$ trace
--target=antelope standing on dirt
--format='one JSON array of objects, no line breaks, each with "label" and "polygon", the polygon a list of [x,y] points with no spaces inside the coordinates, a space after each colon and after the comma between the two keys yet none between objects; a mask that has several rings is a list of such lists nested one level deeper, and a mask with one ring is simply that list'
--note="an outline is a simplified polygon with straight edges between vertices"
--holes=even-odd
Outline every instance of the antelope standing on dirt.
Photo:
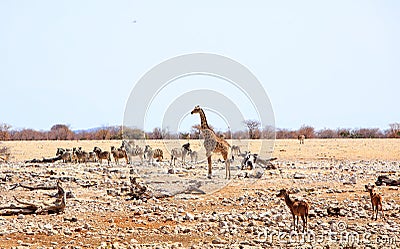
[{"label": "antelope standing on dirt", "polygon": [[116,164],[118,164],[120,158],[125,158],[126,162],[127,165],[129,161],[128,160],[127,154],[125,150],[120,148],[117,149],[113,146],[111,146],[111,152],[115,161]]},{"label": "antelope standing on dirt", "polygon": [[[284,198],[285,202],[289,208],[293,217],[293,223],[294,227],[297,231],[298,233],[299,220],[299,216],[300,216],[303,222],[303,234],[307,227],[307,223],[310,206],[309,205],[306,201],[294,201],[290,199],[289,194],[285,189],[281,189],[277,197],[280,197]],[[297,226],[296,223],[296,219],[297,221]]]},{"label": "antelope standing on dirt", "polygon": [[99,147],[94,147],[93,152],[95,152],[100,163],[100,164],[102,163],[102,159],[106,159],[108,161],[108,165],[110,165],[111,158],[110,156],[110,152],[106,151],[102,151]]},{"label": "antelope standing on dirt", "polygon": [[304,144],[305,136],[306,135],[298,135],[298,139],[300,143],[300,144]]},{"label": "antelope standing on dirt", "polygon": [[382,216],[385,221],[386,219],[384,215],[382,201],[383,199],[381,195],[376,193],[374,193],[374,185],[370,186],[369,185],[365,185],[365,188],[367,192],[369,192],[371,200],[372,208],[372,221],[374,218],[374,214],[375,216],[375,220],[377,220],[377,218],[379,209],[379,207],[382,212]]},{"label": "antelope standing on dirt", "polygon": [[163,152],[162,150],[157,148],[157,149],[154,150],[148,145],[145,146],[144,154],[148,157],[149,161],[149,163],[152,163],[154,158],[157,158],[157,162],[161,162],[163,158]]}]

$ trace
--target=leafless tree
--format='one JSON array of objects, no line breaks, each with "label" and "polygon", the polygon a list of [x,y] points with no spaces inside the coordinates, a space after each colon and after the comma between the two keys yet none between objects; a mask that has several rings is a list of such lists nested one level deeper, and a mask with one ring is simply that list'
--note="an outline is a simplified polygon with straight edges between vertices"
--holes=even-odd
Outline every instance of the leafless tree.
[{"label": "leafless tree", "polygon": [[100,129],[95,133],[95,139],[102,140],[109,140],[111,137],[110,130],[106,127],[104,127]]},{"label": "leafless tree", "polygon": [[255,136],[259,135],[259,131],[260,123],[258,120],[243,120],[244,123],[248,129],[249,137],[250,139],[254,139],[258,137]]},{"label": "leafless tree", "polygon": [[274,139],[276,135],[275,131],[275,127],[271,126],[272,125],[269,125],[265,126],[262,130],[262,138],[265,139]]},{"label": "leafless tree", "polygon": [[350,137],[351,133],[351,129],[347,128],[338,128],[337,131],[338,136],[342,138],[346,138]]},{"label": "leafless tree", "polygon": [[0,140],[9,140],[10,138],[10,133],[11,125],[5,123],[1,123],[0,126]]},{"label": "leafless tree", "polygon": [[143,130],[136,128],[123,127],[123,137],[129,139],[143,139],[145,138],[145,134]]},{"label": "leafless tree", "polygon": [[315,136],[315,131],[314,127],[310,126],[304,125],[298,130],[297,135],[304,135],[307,139],[310,138],[314,138]]},{"label": "leafless tree", "polygon": [[393,124],[389,124],[389,128],[390,127],[388,136],[393,138],[397,138],[400,137],[400,123],[391,123]]},{"label": "leafless tree", "polygon": [[153,129],[153,130],[149,135],[150,138],[155,139],[170,139],[174,137],[174,134],[172,134],[167,130],[169,129],[162,129],[159,127],[157,127]]},{"label": "leafless tree", "polygon": [[319,130],[316,135],[319,138],[334,138],[338,136],[337,132],[335,130],[324,128],[326,129]]},{"label": "leafless tree", "polygon": [[50,130],[50,138],[56,140],[70,140],[74,138],[74,134],[70,129],[68,125],[62,124],[55,124],[57,125],[53,125]]}]

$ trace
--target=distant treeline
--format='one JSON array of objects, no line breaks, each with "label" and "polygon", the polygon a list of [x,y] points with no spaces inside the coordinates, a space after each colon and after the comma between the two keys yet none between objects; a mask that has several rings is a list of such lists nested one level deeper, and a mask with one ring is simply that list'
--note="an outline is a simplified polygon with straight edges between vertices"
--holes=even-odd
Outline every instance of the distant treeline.
[{"label": "distant treeline", "polygon": [[[112,140],[114,139],[119,140],[124,138],[137,139],[184,139],[188,138],[193,139],[197,139],[201,138],[200,125],[193,125],[190,132],[175,134],[165,129],[155,128],[150,132],[145,132],[140,129],[123,128],[122,126],[112,126],[80,131],[72,131],[68,125],[62,124],[53,125],[49,131],[39,131],[32,129],[12,129],[11,125],[2,123],[0,126],[0,140],[4,141],[11,140]],[[299,135],[303,135],[307,138],[320,138],[324,139],[333,138],[400,138],[400,123],[389,124],[389,128],[385,130],[377,128],[343,128],[331,129],[327,128],[318,130],[311,126],[305,125],[296,130],[277,128],[274,133],[274,127],[260,127],[259,121],[249,120],[243,121],[245,129],[233,132],[216,130],[217,134],[228,139],[270,139],[275,137],[278,139],[297,139]]]}]

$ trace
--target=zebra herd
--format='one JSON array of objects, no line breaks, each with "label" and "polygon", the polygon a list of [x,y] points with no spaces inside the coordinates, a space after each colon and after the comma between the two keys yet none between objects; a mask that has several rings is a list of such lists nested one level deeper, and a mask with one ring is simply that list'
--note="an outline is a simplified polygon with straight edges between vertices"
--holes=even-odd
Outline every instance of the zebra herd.
[{"label": "zebra herd", "polygon": [[[161,162],[164,158],[164,154],[162,150],[158,148],[154,149],[149,145],[147,145],[143,148],[138,145],[135,145],[133,141],[122,140],[122,145],[118,148],[111,146],[109,151],[104,151],[99,147],[94,147],[93,151],[88,152],[83,150],[82,147],[75,147],[71,149],[67,148],[57,148],[56,155],[60,157],[64,163],[70,162],[77,163],[98,162],[102,163],[102,160],[107,160],[108,165],[110,165],[112,155],[116,164],[118,164],[120,159],[125,159],[126,164],[133,164],[133,157],[139,157],[142,164],[145,158],[149,163],[153,163],[155,158],[157,162]],[[186,143],[180,148],[175,148],[171,150],[171,166],[179,158],[185,163],[186,156],[190,156],[192,162],[197,163],[198,157],[198,153],[190,148],[190,144]]]}]

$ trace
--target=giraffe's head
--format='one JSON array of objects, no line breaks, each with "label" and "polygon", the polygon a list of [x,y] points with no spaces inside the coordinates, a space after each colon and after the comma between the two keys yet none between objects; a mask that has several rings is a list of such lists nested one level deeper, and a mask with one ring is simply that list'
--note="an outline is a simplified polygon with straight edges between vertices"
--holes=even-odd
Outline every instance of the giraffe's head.
[{"label": "giraffe's head", "polygon": [[195,106],[193,110],[192,109],[191,114],[200,113],[201,109],[202,110],[198,104],[197,106]]}]

